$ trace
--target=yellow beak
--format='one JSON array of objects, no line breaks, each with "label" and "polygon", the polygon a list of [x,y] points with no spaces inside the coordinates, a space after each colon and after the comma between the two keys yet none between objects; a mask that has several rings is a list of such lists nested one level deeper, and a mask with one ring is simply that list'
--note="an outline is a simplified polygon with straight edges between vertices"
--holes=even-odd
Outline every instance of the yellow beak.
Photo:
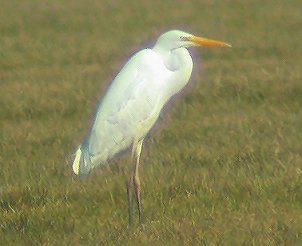
[{"label": "yellow beak", "polygon": [[190,41],[191,41],[197,45],[207,46],[211,46],[228,47],[233,47],[230,44],[220,41],[209,39],[201,37],[196,36],[192,36],[191,38],[190,36]]}]

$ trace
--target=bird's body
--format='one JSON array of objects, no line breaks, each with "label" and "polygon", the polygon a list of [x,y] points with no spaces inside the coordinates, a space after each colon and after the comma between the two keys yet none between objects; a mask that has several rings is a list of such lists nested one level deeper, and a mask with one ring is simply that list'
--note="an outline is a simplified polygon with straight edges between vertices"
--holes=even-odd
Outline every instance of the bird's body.
[{"label": "bird's body", "polygon": [[[134,141],[144,138],[156,121],[163,107],[168,100],[185,86],[189,80],[192,70],[193,63],[190,55],[186,48],[177,49],[171,52],[175,54],[164,54],[161,57],[162,51],[157,51],[156,45],[153,49],[145,49],[137,53],[128,61],[112,83],[98,108],[94,123],[86,139],[80,148],[82,153],[82,167],[79,171],[73,170],[82,174],[88,173],[90,169],[96,166],[104,164],[119,152],[131,146]],[[176,58],[171,64],[164,60],[163,57],[170,55]]]},{"label": "bird's body", "polygon": [[[133,168],[133,175],[129,179],[129,189],[134,186],[135,190],[135,195],[140,209],[138,166],[143,140],[157,120],[163,107],[169,100],[173,96],[183,89],[188,82],[191,75],[193,64],[191,56],[186,48],[193,45],[203,42],[214,42],[210,45],[228,46],[222,42],[199,38],[187,33],[175,30],[163,34],[152,49],[145,49],[137,53],[129,60],[118,74],[110,86],[102,100],[97,111],[93,125],[84,141],[77,151],[75,159],[73,163],[73,169],[76,174],[88,174],[92,168],[106,163],[119,152],[132,146],[132,158],[136,159]],[[128,192],[129,196],[129,203],[131,203],[131,196]]]}]

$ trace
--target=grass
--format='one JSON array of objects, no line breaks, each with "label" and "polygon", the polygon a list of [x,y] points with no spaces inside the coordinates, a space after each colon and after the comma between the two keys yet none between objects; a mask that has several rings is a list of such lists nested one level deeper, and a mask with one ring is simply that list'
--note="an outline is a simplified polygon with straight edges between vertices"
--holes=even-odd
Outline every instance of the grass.
[{"label": "grass", "polygon": [[[302,34],[300,26],[301,6],[299,1],[196,1],[132,1],[125,3],[121,1],[48,1],[21,1],[2,1],[0,12],[0,187],[0,241],[5,245],[176,245],[302,245],[302,127],[301,44]],[[79,180],[72,175],[69,163],[71,155],[87,131],[99,98],[122,65],[134,51],[151,44],[162,31],[178,28],[198,34],[227,41],[233,44],[233,49],[193,49],[195,64],[191,87],[170,109],[145,146],[141,174],[143,178],[144,227],[128,228],[124,170],[129,162],[129,154],[112,162],[109,166]]]}]

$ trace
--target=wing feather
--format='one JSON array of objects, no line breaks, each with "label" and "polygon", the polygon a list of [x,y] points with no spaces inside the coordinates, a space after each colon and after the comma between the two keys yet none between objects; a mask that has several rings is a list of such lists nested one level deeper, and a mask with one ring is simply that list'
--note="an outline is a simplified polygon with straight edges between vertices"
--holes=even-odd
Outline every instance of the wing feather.
[{"label": "wing feather", "polygon": [[138,139],[144,137],[148,132],[155,122],[159,114],[162,107],[161,102],[160,88],[168,75],[170,71],[166,70],[158,56],[149,48],[138,53],[133,57],[128,62],[114,80],[108,90],[100,104],[93,126],[87,139],[87,145],[91,161],[98,165],[105,162],[119,152],[129,147],[134,139]]}]

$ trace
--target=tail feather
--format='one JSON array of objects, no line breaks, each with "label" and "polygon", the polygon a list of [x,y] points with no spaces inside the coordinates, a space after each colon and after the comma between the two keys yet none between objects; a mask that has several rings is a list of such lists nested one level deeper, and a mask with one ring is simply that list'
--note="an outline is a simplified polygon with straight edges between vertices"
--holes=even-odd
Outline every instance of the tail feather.
[{"label": "tail feather", "polygon": [[80,174],[80,170],[81,158],[82,160],[81,155],[82,157],[81,145],[76,152],[75,155],[75,159],[74,159],[72,167],[75,174],[78,175]]},{"label": "tail feather", "polygon": [[85,143],[83,143],[83,144],[79,146],[75,154],[75,157],[72,166],[73,172],[77,175],[84,175],[88,174],[91,170],[92,169],[98,166],[106,164],[108,159],[108,151],[106,150],[101,154],[103,155],[94,155],[96,156],[90,155]]}]

